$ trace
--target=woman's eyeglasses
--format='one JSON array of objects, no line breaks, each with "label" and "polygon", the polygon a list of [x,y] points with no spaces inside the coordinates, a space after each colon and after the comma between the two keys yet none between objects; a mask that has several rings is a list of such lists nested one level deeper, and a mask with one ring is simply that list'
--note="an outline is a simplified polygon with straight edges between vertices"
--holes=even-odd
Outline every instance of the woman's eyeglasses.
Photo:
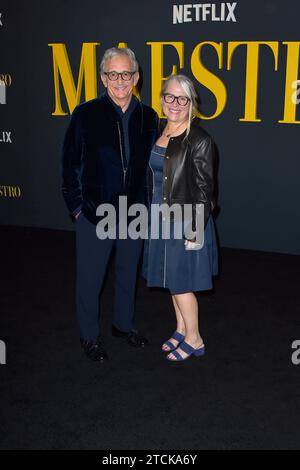
[{"label": "woman's eyeglasses", "polygon": [[186,106],[190,100],[188,97],[184,96],[176,96],[172,94],[166,93],[164,93],[163,96],[164,101],[169,104],[173,103],[176,100],[179,105],[182,106]]}]

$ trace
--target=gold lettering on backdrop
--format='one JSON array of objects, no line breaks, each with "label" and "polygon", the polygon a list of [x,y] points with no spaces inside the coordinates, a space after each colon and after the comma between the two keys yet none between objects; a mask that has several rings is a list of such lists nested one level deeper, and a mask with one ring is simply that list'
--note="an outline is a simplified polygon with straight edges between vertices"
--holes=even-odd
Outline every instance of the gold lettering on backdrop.
[{"label": "gold lettering on backdrop", "polygon": [[[81,102],[83,79],[85,86],[85,101],[97,97],[97,78],[96,47],[101,43],[83,43],[81,55],[77,86],[75,84],[65,44],[48,44],[52,48],[55,104],[54,116],[61,116],[66,115],[73,111],[74,107]],[[234,53],[239,46],[246,46],[245,95],[244,116],[238,120],[245,122],[262,122],[257,113],[260,48],[267,46],[272,52],[274,59],[274,70],[278,72],[279,41],[232,41],[228,43],[227,64],[227,70],[231,71]],[[160,92],[163,83],[169,75],[177,74],[184,66],[184,42],[147,42],[151,49],[151,92],[153,108],[161,115]],[[227,102],[227,92],[225,84],[219,77],[204,66],[202,59],[202,50],[206,47],[210,47],[217,56],[219,70],[224,69],[223,59],[225,52],[225,44],[211,41],[205,41],[196,45],[192,53],[190,63],[192,74],[198,82],[212,92],[216,101],[216,109],[213,115],[209,116],[200,115],[204,119],[214,119],[222,114]],[[300,124],[300,121],[296,120],[297,102],[292,99],[293,85],[298,78],[300,42],[282,42],[287,47],[286,76],[284,95],[284,102],[283,119],[277,122],[283,124]],[[170,70],[164,70],[164,57],[166,48],[172,48],[177,57]],[[64,92],[69,111],[64,111],[61,102],[60,86]],[[126,47],[128,43],[120,42],[117,47]],[[135,93],[139,97],[137,89]]]},{"label": "gold lettering on backdrop", "polygon": [[83,78],[84,76],[85,90],[85,100],[89,100],[95,98],[97,95],[97,80],[96,57],[96,47],[101,43],[83,43],[78,77],[77,86],[75,86],[74,80],[67,52],[65,44],[60,44],[48,44],[49,47],[52,47],[54,83],[55,101],[55,109],[52,115],[57,116],[61,116],[69,113],[63,111],[60,93],[60,79],[64,90],[68,106],[70,112],[72,112],[76,105],[79,104],[82,92]]},{"label": "gold lettering on backdrop", "polygon": [[198,81],[200,83],[212,92],[215,98],[217,103],[217,107],[215,113],[210,117],[202,115],[200,112],[200,116],[204,119],[213,119],[220,115],[223,111],[225,107],[227,100],[227,92],[225,86],[221,80],[204,66],[201,57],[201,52],[204,46],[210,46],[214,48],[217,53],[218,59],[218,65],[221,70],[223,66],[223,44],[208,41],[198,44],[194,49],[191,58],[191,69],[194,76]]},{"label": "gold lettering on backdrop", "polygon": [[296,120],[296,110],[297,102],[292,99],[293,89],[293,83],[298,80],[299,60],[300,42],[283,42],[284,45],[287,45],[287,52],[286,73],[285,90],[284,111],[284,115],[283,120],[279,120],[278,123],[293,124],[300,124],[300,120]]},{"label": "gold lettering on backdrop", "polygon": [[271,48],[275,59],[275,71],[278,71],[278,42],[271,41],[271,42],[260,41],[256,42],[252,41],[236,41],[228,43],[228,56],[227,69],[231,71],[232,56],[237,47],[241,45],[246,45],[247,49],[246,60],[246,74],[245,97],[245,113],[244,118],[240,118],[239,121],[256,122],[261,122],[261,119],[257,119],[257,106],[258,84],[259,60],[259,53],[260,45],[265,45]]},{"label": "gold lettering on backdrop", "polygon": [[0,184],[0,197],[17,198],[19,198],[21,195],[21,190],[19,186],[6,186],[8,185],[1,186]]},{"label": "gold lettering on backdrop", "polygon": [[179,67],[181,70],[184,66],[184,42],[147,42],[146,44],[151,46],[151,65],[152,77],[151,75],[152,83],[152,106],[160,116],[161,112],[160,93],[164,79],[165,81],[168,76],[178,73],[178,69],[177,65],[173,65],[170,73],[168,73],[165,77],[163,68],[164,62],[164,50],[165,46],[170,46],[176,49],[179,59]]},{"label": "gold lettering on backdrop", "polygon": [[12,78],[10,74],[0,74],[0,82],[2,82],[6,85],[4,86],[10,87],[12,83]]}]

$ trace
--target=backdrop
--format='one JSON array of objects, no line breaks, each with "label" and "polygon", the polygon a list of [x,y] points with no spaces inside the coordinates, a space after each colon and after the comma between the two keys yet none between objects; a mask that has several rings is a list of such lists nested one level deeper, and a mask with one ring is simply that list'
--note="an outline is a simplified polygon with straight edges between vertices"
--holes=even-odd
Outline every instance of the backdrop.
[{"label": "backdrop", "polygon": [[219,150],[219,212],[217,226],[222,246],[300,254],[299,185],[300,164],[299,155],[300,94],[299,69],[300,44],[299,23],[300,5],[298,1],[272,1],[250,0],[191,4],[187,2],[174,4],[170,0],[132,1],[73,0],[27,1],[8,0],[0,3],[0,81],[0,223],[5,224],[63,229],[72,229],[60,190],[60,157],[62,141],[74,106],[103,92],[98,73],[101,58],[106,48],[125,43],[136,52],[142,71],[141,99],[159,111],[158,95],[163,79],[173,72],[182,72],[192,78],[201,96],[203,125],[215,139]]}]

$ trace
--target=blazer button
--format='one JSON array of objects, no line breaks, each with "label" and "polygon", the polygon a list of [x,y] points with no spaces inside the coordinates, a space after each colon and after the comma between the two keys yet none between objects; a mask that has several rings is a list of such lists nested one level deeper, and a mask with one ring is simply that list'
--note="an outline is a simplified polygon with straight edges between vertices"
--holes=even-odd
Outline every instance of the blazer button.
[{"label": "blazer button", "polygon": [[167,180],[168,178],[166,175],[164,179]]}]

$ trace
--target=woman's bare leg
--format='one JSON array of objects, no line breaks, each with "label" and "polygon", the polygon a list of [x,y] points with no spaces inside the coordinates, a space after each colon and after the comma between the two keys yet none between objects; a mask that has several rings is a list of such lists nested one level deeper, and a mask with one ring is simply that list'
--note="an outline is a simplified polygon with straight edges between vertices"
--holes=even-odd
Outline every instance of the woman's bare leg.
[{"label": "woman's bare leg", "polygon": [[[172,295],[172,300],[176,316],[177,325],[176,330],[178,332],[185,336],[185,325],[184,320],[174,295]],[[170,338],[169,341],[176,347],[177,347],[179,343],[177,340],[173,339]],[[169,347],[164,343],[162,347],[162,348],[165,352],[169,351]]]},{"label": "woman's bare leg", "polygon": [[[203,341],[200,335],[199,329],[198,306],[198,302],[196,296],[191,291],[190,293],[178,294],[174,295],[174,301],[175,301],[184,323],[185,327],[185,341],[194,348],[198,348],[203,345]],[[177,350],[182,357],[184,358],[188,356],[188,354],[182,351],[179,346]],[[172,359],[176,359],[174,355],[171,353],[167,356]]]}]

